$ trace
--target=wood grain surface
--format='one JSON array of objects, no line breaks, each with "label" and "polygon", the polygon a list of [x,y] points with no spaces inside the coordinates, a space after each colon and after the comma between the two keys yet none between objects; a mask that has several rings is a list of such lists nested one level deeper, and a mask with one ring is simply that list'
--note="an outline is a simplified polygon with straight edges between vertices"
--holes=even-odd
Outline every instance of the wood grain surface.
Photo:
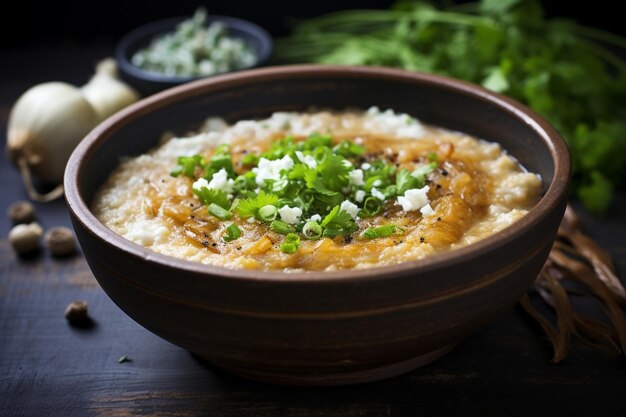
[{"label": "wood grain surface", "polygon": [[[390,415],[431,416],[475,415],[488,416],[625,416],[626,362],[623,357],[593,349],[575,340],[567,359],[557,365],[551,363],[551,348],[533,322],[519,309],[507,312],[491,325],[475,334],[445,357],[424,368],[389,380],[356,386],[325,388],[292,388],[254,383],[223,373],[185,351],[153,335],[126,316],[101,290],[80,254],[66,259],[54,259],[45,250],[30,258],[18,258],[7,244],[6,236],[10,227],[4,213],[10,202],[27,198],[15,171],[3,158],[0,162],[0,346],[0,416],[386,416]],[[0,66],[0,145],[4,146],[8,110],[21,91],[36,82],[58,79],[80,84],[88,78],[95,60],[113,52],[108,44],[69,44],[0,51],[0,62],[12,64]],[[626,267],[626,195],[621,192],[616,205],[605,219],[582,216],[585,229],[610,251],[622,273]],[[74,299],[88,300],[93,326],[81,329],[69,326],[62,314],[66,305]],[[61,200],[47,205],[36,205],[43,228],[69,224],[66,207]],[[127,355],[132,361],[118,364],[121,355]]]}]

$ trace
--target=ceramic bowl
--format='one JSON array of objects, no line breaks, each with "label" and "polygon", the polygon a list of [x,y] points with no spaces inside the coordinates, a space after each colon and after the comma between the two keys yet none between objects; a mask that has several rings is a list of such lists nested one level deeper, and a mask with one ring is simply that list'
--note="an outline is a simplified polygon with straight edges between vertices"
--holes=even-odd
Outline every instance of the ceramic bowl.
[{"label": "ceramic bowl", "polygon": [[[70,158],[65,178],[66,196],[76,233],[92,272],[111,299],[133,319],[156,334],[204,358],[217,367],[248,378],[272,383],[322,385],[357,383],[390,377],[415,369],[447,353],[462,340],[505,310],[512,308],[534,280],[549,253],[565,208],[570,177],[570,158],[565,144],[552,127],[523,105],[472,84],[443,77],[391,69],[320,66],[289,66],[254,70],[206,79],[171,89],[135,104],[102,123],[83,140]],[[192,129],[209,116],[220,116],[232,122],[242,119],[265,117],[277,110],[305,110],[313,106],[340,109],[351,107],[367,108],[373,105],[411,114],[422,121],[469,133],[500,144],[532,171],[541,174],[544,190],[541,200],[524,218],[502,231],[469,246],[420,260],[372,269],[301,273],[267,272],[228,269],[181,260],[155,253],[117,235],[96,219],[89,207],[95,193],[123,156],[138,155],[155,147],[163,131]]]},{"label": "ceramic bowl", "polygon": [[[145,96],[198,79],[203,77],[171,76],[148,71],[137,66],[132,63],[132,56],[139,50],[148,46],[155,37],[169,32],[173,32],[178,24],[190,16],[166,19],[154,22],[141,26],[127,34],[119,41],[116,47],[115,54],[121,78],[132,86]],[[242,39],[251,47],[257,57],[257,61],[252,68],[264,65],[270,57],[273,47],[272,37],[261,27],[249,21],[231,17],[214,15],[209,15],[206,19],[207,25],[218,21],[225,25],[231,37]]]}]

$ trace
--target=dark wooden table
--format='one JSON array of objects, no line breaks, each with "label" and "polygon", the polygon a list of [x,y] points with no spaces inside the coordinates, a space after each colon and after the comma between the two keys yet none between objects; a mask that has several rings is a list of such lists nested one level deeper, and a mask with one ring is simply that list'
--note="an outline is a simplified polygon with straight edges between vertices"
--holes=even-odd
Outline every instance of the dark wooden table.
[{"label": "dark wooden table", "polygon": [[[355,386],[327,388],[297,388],[265,385],[244,380],[226,374],[145,330],[117,308],[97,284],[81,255],[58,261],[45,252],[32,259],[18,259],[5,239],[10,227],[4,213],[10,202],[27,197],[16,172],[3,158],[0,162],[0,377],[0,416],[77,416],[90,415],[113,416],[141,415],[162,416],[365,416],[388,415],[435,416],[470,415],[490,416],[626,416],[626,362],[623,357],[593,349],[575,340],[567,359],[557,365],[551,363],[551,348],[534,323],[518,308],[504,314],[492,324],[478,332],[445,357],[426,367],[390,380]],[[7,119],[10,107],[22,91],[34,83],[57,79],[80,85],[86,81],[93,63],[112,52],[108,43],[73,44],[0,50],[0,144],[4,146]],[[612,212],[604,220],[583,216],[583,225],[614,257],[621,272],[626,269],[626,196],[622,191]],[[69,327],[63,315],[67,303],[75,299],[87,300],[95,325],[87,330]],[[45,205],[37,204],[40,221],[45,228],[69,224],[67,210],[62,200]],[[127,355],[132,361],[118,364],[121,355]]]}]

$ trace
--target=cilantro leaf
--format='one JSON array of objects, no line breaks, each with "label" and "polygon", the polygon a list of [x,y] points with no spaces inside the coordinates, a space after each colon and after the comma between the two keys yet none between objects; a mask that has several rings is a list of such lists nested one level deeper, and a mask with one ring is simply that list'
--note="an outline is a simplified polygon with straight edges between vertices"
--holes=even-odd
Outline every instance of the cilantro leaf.
[{"label": "cilantro leaf", "polygon": [[350,214],[343,210],[341,210],[339,206],[335,206],[328,215],[325,216],[320,225],[324,228],[324,236],[328,236],[332,237],[339,236],[347,236],[357,230],[358,226]]},{"label": "cilantro leaf", "polygon": [[198,197],[202,204],[209,206],[211,204],[215,204],[227,210],[230,206],[230,201],[226,192],[221,190],[215,189],[211,189],[204,187],[200,189],[192,189],[194,194]]},{"label": "cilantro leaf", "polygon": [[363,155],[365,152],[365,148],[362,146],[353,142],[346,140],[333,147],[333,152],[346,158],[354,157]]},{"label": "cilantro leaf", "polygon": [[260,208],[269,205],[275,205],[279,201],[279,197],[273,194],[267,193],[265,191],[261,190],[257,196],[249,198],[242,200],[240,200],[235,208],[235,210],[240,217],[245,218],[254,217],[257,213]]},{"label": "cilantro leaf", "polygon": [[318,164],[316,170],[320,175],[322,184],[329,190],[339,192],[349,185],[348,172],[352,169],[351,166],[346,164],[346,159],[340,155],[334,155],[330,149],[326,148],[327,151],[322,159]]},{"label": "cilantro leaf", "polygon": [[323,179],[319,176],[317,171],[307,167],[304,172],[304,179],[308,188],[313,190],[318,193],[326,195],[336,195],[338,192],[328,189],[324,183]]},{"label": "cilantro leaf", "polygon": [[288,136],[284,138],[279,140],[273,141],[268,151],[264,152],[261,156],[269,160],[275,160],[283,158],[286,155],[290,155],[297,150],[297,146],[292,136]]},{"label": "cilantro leaf", "polygon": [[299,148],[300,149],[305,151],[314,150],[318,148],[326,147],[330,147],[332,143],[332,135],[328,134],[323,135],[318,133],[314,132],[303,142]]}]

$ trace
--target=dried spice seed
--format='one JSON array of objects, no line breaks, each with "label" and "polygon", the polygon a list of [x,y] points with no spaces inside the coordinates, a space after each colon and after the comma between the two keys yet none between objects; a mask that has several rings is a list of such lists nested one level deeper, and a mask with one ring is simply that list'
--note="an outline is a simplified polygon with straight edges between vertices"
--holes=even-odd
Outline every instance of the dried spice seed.
[{"label": "dried spice seed", "polygon": [[88,310],[88,306],[86,301],[81,300],[77,300],[68,304],[66,308],[64,313],[65,317],[71,325],[81,325],[86,323],[89,321]]},{"label": "dried spice seed", "polygon": [[8,237],[11,245],[18,254],[25,254],[33,252],[39,248],[39,240],[43,233],[43,230],[38,223],[33,222],[29,224],[20,224],[13,227],[10,231]]},{"label": "dried spice seed", "polygon": [[30,223],[34,221],[36,217],[36,213],[35,208],[30,202],[26,201],[17,201],[10,206],[7,210],[7,215],[13,224],[23,224]]},{"label": "dried spice seed", "polygon": [[124,356],[119,357],[117,361],[121,364],[121,363],[132,362],[132,360],[126,355],[122,355]]},{"label": "dried spice seed", "polygon": [[54,256],[61,257],[67,256],[72,254],[75,252],[76,248],[73,232],[67,227],[60,226],[49,229],[44,236],[44,241],[46,246]]}]

